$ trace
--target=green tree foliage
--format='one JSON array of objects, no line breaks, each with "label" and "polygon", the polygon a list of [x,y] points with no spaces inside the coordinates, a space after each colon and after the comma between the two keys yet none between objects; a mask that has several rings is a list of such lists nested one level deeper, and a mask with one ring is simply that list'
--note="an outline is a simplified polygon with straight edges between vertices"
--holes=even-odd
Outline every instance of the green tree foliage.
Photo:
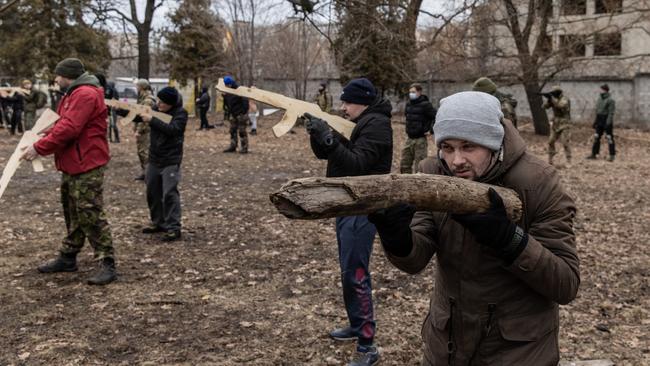
[{"label": "green tree foliage", "polygon": [[415,74],[416,43],[415,38],[415,28],[419,9],[421,5],[421,0],[402,1],[368,0],[363,1],[350,0],[335,2],[340,21],[340,26],[332,45],[336,56],[336,62],[341,72],[341,78],[344,83],[353,78],[363,76],[368,78],[381,90],[400,90],[405,82],[412,80]]},{"label": "green tree foliage", "polygon": [[170,76],[182,83],[188,80],[201,78],[205,81],[213,81],[223,71],[224,57],[223,41],[225,34],[223,23],[210,7],[210,0],[184,0],[175,13],[170,16],[171,27],[167,31],[166,37],[167,41],[164,55],[169,65]]},{"label": "green tree foliage", "polygon": [[90,16],[87,12],[90,4],[90,0],[25,0],[1,15],[0,32],[0,68],[3,74],[20,78],[33,76],[50,77],[57,63],[67,57],[76,57],[82,60],[88,70],[105,70],[110,64],[110,55],[108,43],[108,32],[94,28],[86,22]]}]

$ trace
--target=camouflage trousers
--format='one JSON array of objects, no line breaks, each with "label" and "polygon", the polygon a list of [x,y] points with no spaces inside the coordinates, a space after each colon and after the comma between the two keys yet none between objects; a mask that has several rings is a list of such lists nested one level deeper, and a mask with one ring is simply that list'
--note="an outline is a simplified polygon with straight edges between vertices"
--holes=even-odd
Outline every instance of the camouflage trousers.
[{"label": "camouflage trousers", "polygon": [[25,131],[30,130],[34,127],[36,119],[36,111],[25,111],[24,114],[24,127]]},{"label": "camouflage trousers", "polygon": [[249,121],[249,118],[247,114],[243,114],[236,117],[232,117],[229,119],[230,127],[229,131],[230,133],[230,139],[231,143],[230,146],[236,148],[238,144],[238,135],[241,141],[241,150],[245,151],[248,150],[248,140],[247,129]]},{"label": "camouflage trousers", "polygon": [[566,158],[569,162],[571,159],[571,130],[569,125],[565,124],[558,124],[554,123],[551,127],[550,138],[549,136],[548,147],[549,162],[552,162],[553,156],[557,154],[555,144],[558,140],[563,146]]},{"label": "camouflage trousers", "polygon": [[413,173],[413,166],[415,165],[416,169],[421,161],[427,157],[428,151],[428,143],[426,137],[423,137],[414,139],[407,138],[402,152],[400,164],[400,174],[409,174]]},{"label": "camouflage trousers", "polygon": [[136,140],[137,152],[141,167],[143,172],[145,171],[149,160],[150,136],[150,129],[149,125],[145,123],[140,122],[136,124],[135,129],[138,135],[137,134]]},{"label": "camouflage trousers", "polygon": [[66,254],[76,254],[81,250],[87,238],[94,251],[95,259],[112,258],[114,253],[110,228],[103,207],[103,188],[105,167],[100,167],[85,173],[73,176],[63,173],[61,187],[61,198],[66,226],[67,234],[63,241],[60,251]]}]

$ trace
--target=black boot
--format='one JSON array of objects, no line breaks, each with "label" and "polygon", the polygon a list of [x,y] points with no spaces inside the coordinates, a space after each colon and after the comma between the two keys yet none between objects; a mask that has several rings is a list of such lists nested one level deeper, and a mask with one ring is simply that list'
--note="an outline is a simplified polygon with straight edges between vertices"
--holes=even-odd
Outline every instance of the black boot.
[{"label": "black boot", "polygon": [[161,239],[164,242],[170,242],[178,240],[181,238],[181,231],[179,230],[168,230],[163,235]]},{"label": "black boot", "polygon": [[115,263],[113,258],[103,258],[100,263],[98,272],[92,277],[87,280],[88,284],[93,285],[105,285],[116,280],[117,278],[115,267]]},{"label": "black boot", "polygon": [[231,145],[226,149],[222,151],[225,153],[231,153],[236,151],[236,146],[232,145]]},{"label": "black boot", "polygon": [[77,271],[76,258],[76,254],[69,254],[61,253],[57,258],[38,267],[38,271],[42,273],[74,272]]}]

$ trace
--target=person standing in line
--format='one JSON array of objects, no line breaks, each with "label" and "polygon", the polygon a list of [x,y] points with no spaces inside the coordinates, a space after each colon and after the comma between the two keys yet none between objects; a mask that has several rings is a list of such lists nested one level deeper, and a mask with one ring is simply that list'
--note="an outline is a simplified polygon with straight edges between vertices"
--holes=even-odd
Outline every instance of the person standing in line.
[{"label": "person standing in line", "polygon": [[423,87],[420,84],[416,83],[409,88],[409,100],[406,105],[405,110],[405,116],[406,122],[405,129],[407,134],[407,138],[402,153],[400,164],[400,174],[407,174],[413,173],[413,166],[417,167],[421,161],[427,157],[428,151],[427,135],[430,131],[435,121],[436,110],[426,95],[422,94]]},{"label": "person standing in line", "polygon": [[206,130],[214,128],[214,126],[210,125],[207,116],[209,110],[210,104],[211,99],[207,87],[202,87],[200,97],[196,99],[196,106],[198,110],[200,118],[200,128],[197,130]]},{"label": "person standing in line", "polygon": [[608,143],[609,155],[607,160],[611,162],[614,161],[616,153],[615,144],[613,133],[613,120],[615,109],[615,102],[611,96],[609,87],[606,83],[601,86],[601,91],[596,104],[596,118],[592,127],[595,129],[594,141],[592,147],[592,153],[586,159],[596,159],[600,151],[600,140],[604,132]]}]

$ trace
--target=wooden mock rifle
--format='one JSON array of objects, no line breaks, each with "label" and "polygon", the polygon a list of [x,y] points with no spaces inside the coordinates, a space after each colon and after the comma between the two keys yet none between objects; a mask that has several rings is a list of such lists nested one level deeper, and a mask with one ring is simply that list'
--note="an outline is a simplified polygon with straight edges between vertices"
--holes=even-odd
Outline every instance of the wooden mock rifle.
[{"label": "wooden mock rifle", "polygon": [[24,96],[28,95],[32,92],[31,91],[20,87],[0,87],[0,95],[5,94],[3,95],[10,96],[11,96],[16,93],[20,94]]},{"label": "wooden mock rifle", "polygon": [[[0,178],[0,198],[1,198],[9,182],[22,162],[20,158],[23,153],[22,148],[32,145],[42,137],[39,135],[48,129],[61,117],[50,109],[46,109],[35,123],[34,127],[30,130],[25,132],[7,163]],[[42,161],[39,157],[32,161],[33,168],[35,172],[42,172],[44,169]]]},{"label": "wooden mock rifle", "polygon": [[170,123],[172,119],[172,116],[158,111],[155,111],[150,107],[146,105],[136,104],[121,101],[113,99],[105,99],[105,103],[106,105],[114,108],[128,110],[129,112],[126,117],[122,118],[122,125],[125,126],[130,122],[132,122],[137,115],[144,114],[150,114],[153,116],[166,123]]},{"label": "wooden mock rifle", "polygon": [[339,116],[333,115],[322,111],[317,104],[296,99],[261,89],[241,86],[234,88],[227,87],[221,77],[216,87],[219,91],[244,97],[282,109],[286,111],[280,122],[275,125],[272,129],[275,136],[279,137],[285,134],[291,130],[295,124],[298,118],[308,113],[327,122],[329,126],[349,140],[356,124]]}]

